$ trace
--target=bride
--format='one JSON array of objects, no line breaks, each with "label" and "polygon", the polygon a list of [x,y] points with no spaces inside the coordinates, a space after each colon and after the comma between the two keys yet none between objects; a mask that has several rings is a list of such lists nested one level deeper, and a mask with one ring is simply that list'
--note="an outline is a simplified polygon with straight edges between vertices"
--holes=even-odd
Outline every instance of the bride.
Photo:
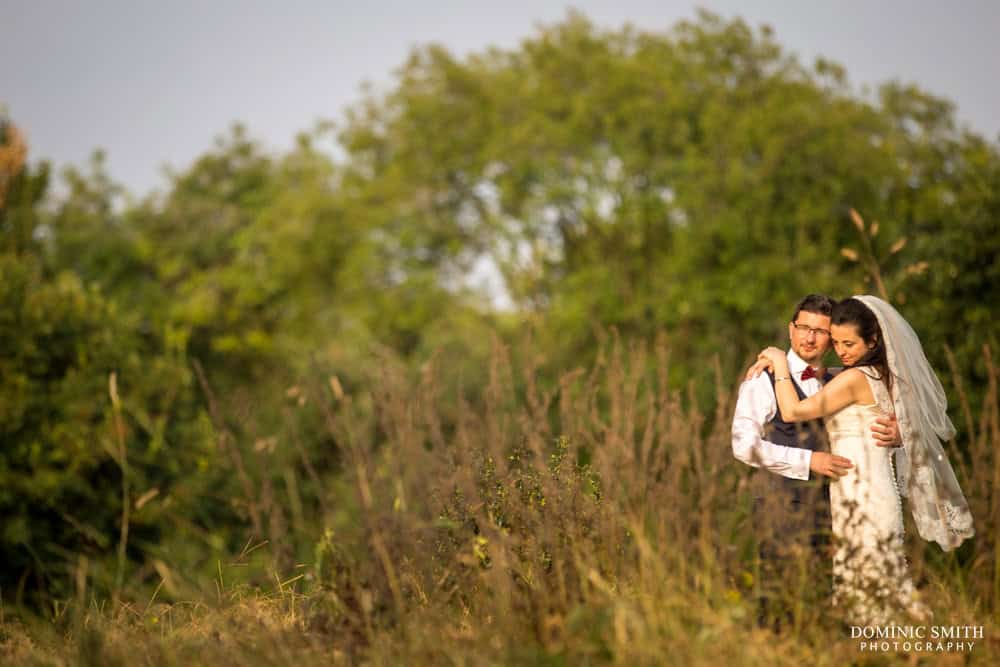
[{"label": "bride", "polygon": [[[832,453],[851,459],[856,465],[829,487],[836,552],[834,556],[834,604],[846,610],[857,621],[873,624],[886,623],[902,612],[923,621],[930,613],[918,599],[907,569],[903,540],[903,516],[900,495],[907,496],[918,531],[923,539],[936,542],[947,552],[974,534],[971,513],[940,442],[954,436],[955,430],[947,415],[944,390],[925,356],[916,333],[892,306],[875,296],[858,296],[836,303],[831,316],[831,335],[835,351],[846,368],[812,397],[800,401],[790,381],[786,352],[770,346],[759,355],[762,363],[774,370],[776,399],[785,421],[805,421],[823,417]],[[903,446],[894,451],[868,445],[867,432],[880,413],[896,414]]]}]

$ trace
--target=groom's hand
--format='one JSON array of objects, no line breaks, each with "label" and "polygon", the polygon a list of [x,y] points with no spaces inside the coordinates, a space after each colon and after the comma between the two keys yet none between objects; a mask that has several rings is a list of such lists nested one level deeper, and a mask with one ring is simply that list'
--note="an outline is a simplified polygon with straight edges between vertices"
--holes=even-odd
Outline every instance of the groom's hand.
[{"label": "groom's hand", "polygon": [[847,474],[848,470],[853,467],[852,461],[844,457],[825,452],[812,452],[810,459],[810,470],[817,474],[826,476],[834,479],[838,479]]},{"label": "groom's hand", "polygon": [[897,420],[893,414],[888,416],[880,416],[872,426],[871,429],[874,439],[874,444],[881,447],[897,447],[903,445],[899,433]]}]

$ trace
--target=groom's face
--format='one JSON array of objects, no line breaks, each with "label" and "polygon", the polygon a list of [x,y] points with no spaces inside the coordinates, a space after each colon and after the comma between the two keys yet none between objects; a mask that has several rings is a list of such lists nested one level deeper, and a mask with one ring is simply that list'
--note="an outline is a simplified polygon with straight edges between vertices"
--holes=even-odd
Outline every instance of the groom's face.
[{"label": "groom's face", "polygon": [[830,345],[830,334],[831,320],[829,316],[813,312],[800,311],[795,320],[789,324],[789,332],[792,349],[807,363],[814,366],[819,366]]}]

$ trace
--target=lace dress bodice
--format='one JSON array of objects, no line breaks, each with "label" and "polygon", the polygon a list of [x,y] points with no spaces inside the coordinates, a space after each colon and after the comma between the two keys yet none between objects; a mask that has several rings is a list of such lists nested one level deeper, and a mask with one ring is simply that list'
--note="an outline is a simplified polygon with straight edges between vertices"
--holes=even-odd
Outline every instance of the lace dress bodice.
[{"label": "lace dress bodice", "polygon": [[[877,402],[867,405],[853,404],[824,419],[832,453],[850,459],[854,465],[845,476],[834,483],[840,486],[866,484],[865,495],[869,504],[877,503],[889,507],[896,512],[901,512],[901,502],[892,461],[892,449],[876,446],[870,429],[883,413]],[[889,484],[871,484],[873,479],[888,480]],[[900,530],[902,530],[902,517],[900,513]],[[876,507],[868,507],[869,511],[875,511]]]}]

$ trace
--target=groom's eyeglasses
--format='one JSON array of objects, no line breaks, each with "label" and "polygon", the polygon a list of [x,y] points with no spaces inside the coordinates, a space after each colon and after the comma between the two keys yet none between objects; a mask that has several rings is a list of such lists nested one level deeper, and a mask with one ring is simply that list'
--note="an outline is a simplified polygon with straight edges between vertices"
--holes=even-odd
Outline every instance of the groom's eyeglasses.
[{"label": "groom's eyeglasses", "polygon": [[830,336],[830,331],[823,329],[810,327],[804,324],[793,323],[793,327],[801,334],[812,334],[818,337],[825,337]]}]

